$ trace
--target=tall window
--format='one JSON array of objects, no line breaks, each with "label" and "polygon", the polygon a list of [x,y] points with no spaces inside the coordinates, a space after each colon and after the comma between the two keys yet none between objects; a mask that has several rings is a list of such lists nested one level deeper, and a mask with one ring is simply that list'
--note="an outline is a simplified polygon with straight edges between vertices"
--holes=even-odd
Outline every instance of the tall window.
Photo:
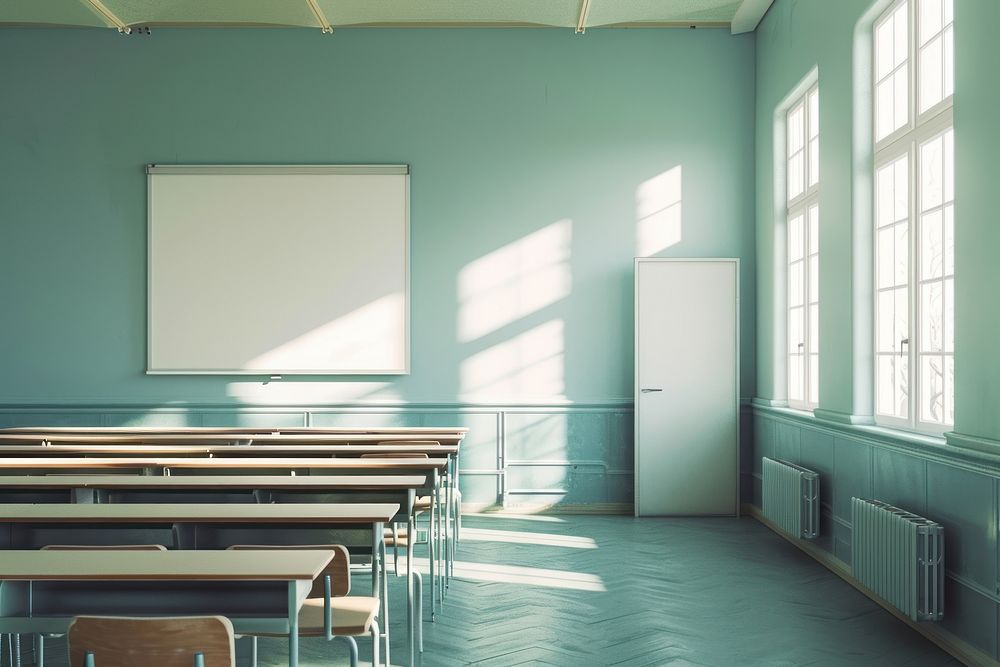
[{"label": "tall window", "polygon": [[942,432],[954,422],[954,312],[953,308],[954,244],[954,162],[952,116],[953,88],[953,0],[898,0],[874,23],[875,137],[875,352],[876,416],[878,423],[929,432]]},{"label": "tall window", "polygon": [[786,115],[787,140],[786,144],[788,264],[787,270],[788,290],[787,336],[788,346],[788,400],[791,407],[810,409],[818,406],[819,271],[819,97],[818,84],[793,103]]}]

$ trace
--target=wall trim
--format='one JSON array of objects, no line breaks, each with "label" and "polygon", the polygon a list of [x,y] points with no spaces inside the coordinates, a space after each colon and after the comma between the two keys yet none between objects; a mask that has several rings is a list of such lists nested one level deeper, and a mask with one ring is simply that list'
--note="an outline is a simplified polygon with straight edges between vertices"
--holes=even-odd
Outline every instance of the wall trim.
[{"label": "wall trim", "polygon": [[1000,440],[976,436],[968,435],[956,432],[946,432],[945,439],[948,445],[994,455],[1000,455]]},{"label": "wall trim", "polygon": [[787,400],[781,399],[772,399],[766,398],[754,397],[750,399],[751,406],[760,407],[789,408]]},{"label": "wall trim", "polygon": [[847,564],[813,544],[800,540],[790,538],[763,516],[762,511],[752,504],[744,504],[743,513],[752,517],[790,543],[798,548],[872,600],[895,617],[957,659],[967,665],[976,666],[996,666],[996,662],[991,656],[954,635],[941,627],[939,623],[917,623],[902,614],[854,579]]},{"label": "wall trim", "polygon": [[859,425],[874,425],[874,418],[871,416],[857,415],[840,411],[817,408],[813,412],[814,416],[819,420],[842,424]]},{"label": "wall trim", "polygon": [[754,407],[754,415],[777,422],[799,426],[805,426],[826,434],[864,444],[886,448],[900,453],[994,477],[1000,477],[1000,444],[992,453],[965,447],[948,445],[945,439],[875,426],[844,424],[818,419],[810,413],[795,410],[767,407],[758,405]]}]

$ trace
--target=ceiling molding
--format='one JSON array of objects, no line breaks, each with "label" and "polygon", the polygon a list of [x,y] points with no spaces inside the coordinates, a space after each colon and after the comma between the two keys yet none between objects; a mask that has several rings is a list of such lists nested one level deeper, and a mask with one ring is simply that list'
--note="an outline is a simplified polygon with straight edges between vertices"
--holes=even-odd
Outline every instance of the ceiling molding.
[{"label": "ceiling molding", "polygon": [[591,0],[581,0],[581,4],[576,27],[575,34],[584,34],[586,30],[586,24],[591,4]]},{"label": "ceiling molding", "polygon": [[112,27],[117,29],[119,33],[127,34],[131,32],[131,29],[99,0],[82,0],[82,2],[99,15],[108,23],[108,27]]},{"label": "ceiling molding", "polygon": [[775,0],[744,0],[738,8],[731,22],[731,33],[735,35],[751,32],[755,30],[774,1]]}]

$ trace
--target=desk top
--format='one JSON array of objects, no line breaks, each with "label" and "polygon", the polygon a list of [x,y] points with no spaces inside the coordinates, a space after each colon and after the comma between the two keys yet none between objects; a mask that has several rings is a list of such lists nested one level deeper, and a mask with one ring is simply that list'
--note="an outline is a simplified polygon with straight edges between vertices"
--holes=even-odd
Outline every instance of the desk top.
[{"label": "desk top", "polygon": [[81,469],[162,467],[169,468],[235,469],[272,468],[319,468],[359,470],[399,470],[414,471],[446,468],[448,461],[444,458],[314,458],[310,457],[268,458],[237,457],[209,458],[134,456],[122,457],[0,457],[0,470],[14,468],[77,468]]},{"label": "desk top", "polygon": [[132,454],[157,456],[167,454],[208,454],[224,456],[263,456],[276,454],[296,456],[311,455],[342,455],[359,456],[366,454],[417,453],[432,456],[441,456],[457,454],[459,445],[420,445],[400,444],[369,445],[333,444],[240,445],[226,444],[184,445],[143,443],[129,444],[81,443],[68,444],[64,443],[42,445],[36,444],[0,444],[0,457],[24,455],[31,456],[69,456],[87,454],[127,455]]},{"label": "desk top", "polygon": [[403,436],[409,439],[418,436],[422,439],[428,439],[427,434],[441,434],[464,435],[470,429],[462,427],[282,427],[275,428],[228,427],[9,427],[0,429],[0,436],[8,434],[119,435],[159,435],[182,434],[198,435],[255,434],[283,434],[306,435],[339,434],[362,435],[366,434]]},{"label": "desk top", "polygon": [[201,475],[155,476],[126,474],[108,475],[86,475],[40,475],[0,476],[0,489],[71,489],[75,488],[168,490],[172,489],[219,490],[242,489],[289,490],[353,490],[378,491],[415,489],[425,486],[428,477],[421,475],[313,475],[301,476],[279,475]]},{"label": "desk top", "polygon": [[4,550],[0,559],[0,580],[215,580],[219,581],[230,580],[314,580],[334,557],[334,551],[290,549],[261,551],[244,550],[162,551],[68,551]]},{"label": "desk top", "polygon": [[417,434],[359,434],[345,433],[323,434],[295,433],[252,433],[248,434],[226,433],[146,433],[124,434],[76,433],[7,433],[0,431],[0,444],[17,444],[30,445],[45,442],[64,444],[250,444],[368,444],[421,441],[433,441],[443,444],[458,445],[464,437],[464,433],[433,431]]},{"label": "desk top", "polygon": [[398,503],[288,503],[266,504],[240,503],[132,503],[126,504],[0,504],[0,523],[229,523],[264,524],[278,522],[285,524],[354,524],[387,523],[401,510]]}]

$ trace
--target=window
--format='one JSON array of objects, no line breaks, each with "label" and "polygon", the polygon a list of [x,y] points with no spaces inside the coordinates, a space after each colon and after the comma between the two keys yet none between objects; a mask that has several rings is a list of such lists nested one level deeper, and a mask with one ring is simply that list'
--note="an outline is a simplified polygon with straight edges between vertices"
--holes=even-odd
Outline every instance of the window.
[{"label": "window", "polygon": [[787,330],[788,352],[788,400],[791,407],[809,410],[818,406],[819,272],[819,88],[815,84],[800,98],[793,102],[786,115],[786,168],[788,265],[787,270],[788,295]]},{"label": "window", "polygon": [[953,0],[902,0],[893,4],[874,24],[875,231],[875,410],[877,423],[926,432],[943,432],[954,422],[954,308],[954,158],[952,121],[953,81]]}]

